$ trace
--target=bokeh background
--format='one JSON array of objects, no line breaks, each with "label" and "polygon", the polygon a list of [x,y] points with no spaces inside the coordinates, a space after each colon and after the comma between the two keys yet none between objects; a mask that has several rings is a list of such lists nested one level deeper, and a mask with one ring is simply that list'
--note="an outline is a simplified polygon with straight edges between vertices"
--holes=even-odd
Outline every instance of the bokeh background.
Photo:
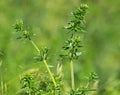
[{"label": "bokeh background", "polygon": [[[14,95],[20,89],[19,84],[19,76],[23,73],[30,69],[36,68],[40,67],[42,73],[43,68],[42,67],[42,63],[35,62],[33,57],[36,55],[36,52],[29,41],[25,40],[16,40],[16,35],[14,30],[12,26],[15,23],[16,19],[23,19],[26,25],[28,25],[31,32],[33,32],[33,39],[40,48],[46,46],[50,48],[49,55],[49,59],[50,64],[56,66],[57,64],[58,57],[61,51],[64,42],[67,37],[66,30],[63,28],[67,23],[69,21],[71,12],[75,10],[82,3],[88,3],[89,7],[88,13],[86,17],[86,31],[84,34],[84,42],[83,53],[80,58],[78,64],[75,64],[75,75],[77,84],[82,76],[87,75],[94,70],[99,76],[99,82],[98,89],[95,95],[119,95],[120,91],[120,0],[0,0],[0,80],[1,84],[0,85],[4,84],[6,89],[5,92],[4,90],[5,95]],[[69,64],[64,63],[62,69],[66,71],[64,75],[65,80],[70,81],[69,68]],[[2,86],[0,86],[0,95],[2,90]]]}]

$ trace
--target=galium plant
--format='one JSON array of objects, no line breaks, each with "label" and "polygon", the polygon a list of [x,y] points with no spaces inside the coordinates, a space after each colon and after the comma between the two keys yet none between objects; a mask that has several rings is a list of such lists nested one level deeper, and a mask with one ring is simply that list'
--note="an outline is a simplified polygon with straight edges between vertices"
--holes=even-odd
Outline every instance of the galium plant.
[{"label": "galium plant", "polygon": [[48,65],[46,61],[47,60],[47,56],[48,50],[47,48],[42,49],[40,53],[40,49],[38,47],[31,38],[30,33],[28,30],[24,29],[24,25],[22,20],[18,21],[17,20],[15,26],[14,24],[14,29],[16,29],[16,32],[20,32],[21,34],[22,35],[18,38],[24,38],[29,40],[36,50],[38,54],[38,56],[41,62],[42,61],[43,61],[50,75],[51,79],[52,79],[55,86],[56,86],[56,83],[51,71],[50,70]]},{"label": "galium plant", "polygon": [[73,17],[73,18],[68,24],[65,28],[70,32],[71,37],[69,38],[68,39],[63,47],[64,50],[67,51],[67,56],[68,56],[70,61],[71,77],[72,90],[75,90],[74,76],[73,63],[73,59],[80,56],[81,52],[80,50],[82,46],[81,41],[80,33],[84,31],[85,17],[86,12],[87,14],[88,5],[86,4],[81,4],[79,8],[74,12],[72,13]]},{"label": "galium plant", "polygon": [[85,24],[85,16],[87,12],[88,6],[87,4],[81,4],[80,6],[76,11],[72,12],[73,17],[72,21],[71,19],[69,23],[68,21],[68,25],[64,27],[74,34],[76,32],[84,32]]},{"label": "galium plant", "polygon": [[[32,39],[32,34],[25,26],[22,20],[17,20],[14,26],[13,26],[16,31],[19,35],[17,38],[18,39],[25,39],[29,40],[37,52],[37,56],[35,58],[36,60],[41,61],[43,62],[45,66],[48,73],[45,73],[41,74],[38,72],[29,72],[24,74],[20,79],[21,86],[21,90],[17,92],[17,94],[22,95],[65,95],[65,90],[62,91],[63,87],[62,72],[62,66],[58,64],[56,74],[53,74],[50,69],[47,62],[48,54],[48,48],[44,47],[46,48],[39,49],[35,42]],[[88,6],[87,4],[81,4],[79,8],[75,11],[72,14],[73,18],[69,21],[67,26],[64,27],[69,31],[70,37],[66,40],[64,45],[63,48],[65,52],[65,53],[61,55],[66,58],[66,55],[70,64],[71,76],[71,91],[66,95],[86,95],[87,92],[91,91],[95,91],[95,89],[91,89],[91,87],[90,87],[93,81],[94,81],[99,78],[98,77],[96,73],[91,73],[89,77],[87,77],[87,81],[86,85],[84,85],[78,88],[75,87],[74,68],[74,60],[77,60],[78,57],[80,57],[82,51],[81,50],[82,46],[83,48],[81,37],[81,33],[85,32],[84,31],[85,25],[85,16],[87,12]]]},{"label": "galium plant", "polygon": [[3,63],[4,61],[3,60],[4,54],[1,50],[0,52],[0,95],[5,95],[7,91],[7,86],[4,76],[4,72]]},{"label": "galium plant", "polygon": [[[69,59],[70,64],[71,76],[71,94],[69,95],[85,95],[86,92],[91,91],[93,90],[89,89],[88,90],[88,86],[82,88],[82,90],[79,88],[76,89],[75,86],[74,70],[74,64],[73,60],[78,58],[78,56],[79,58],[82,52],[81,49],[83,46],[81,42],[81,33],[85,32],[84,31],[85,25],[85,16],[87,12],[88,6],[87,4],[81,4],[79,8],[75,11],[72,14],[72,18],[73,16],[72,20],[69,21],[67,26],[64,27],[68,30],[68,31],[70,35],[70,39],[69,37],[67,41],[65,41],[65,46],[64,44],[63,48],[66,52],[64,53],[66,54],[62,54],[68,57]],[[94,74],[95,73],[91,73],[91,77],[90,75],[88,83],[89,85],[90,81],[94,80],[95,79]]]},{"label": "galium plant", "polygon": [[[50,90],[52,93],[52,94],[53,95],[53,93],[61,93],[60,92],[60,87],[58,87],[62,85],[61,84],[59,80],[61,80],[61,77],[55,76],[54,76],[49,67],[47,61],[48,52],[48,48],[44,47],[46,48],[43,48],[40,50],[33,40],[31,38],[31,33],[27,30],[25,29],[24,24],[22,20],[18,20],[18,22],[17,20],[14,26],[14,30],[15,28],[16,32],[20,34],[20,36],[16,38],[22,39],[26,39],[30,41],[33,46],[36,50],[37,51],[37,55],[36,59],[39,61],[43,61],[43,63],[44,63],[47,70],[49,74],[50,78],[51,79],[46,79],[49,77],[45,77],[46,82],[48,81],[50,84],[49,86],[48,84],[46,84],[50,89],[50,86],[51,85],[52,90]],[[32,78],[31,74],[26,74],[28,75],[24,75],[24,77],[20,80],[24,81],[20,84],[24,83],[22,84],[25,85],[21,87],[27,89],[25,88],[29,89],[24,91],[27,91],[25,92],[29,94],[26,95],[39,95],[37,94],[32,94],[33,92],[31,91],[34,91],[33,86],[31,89],[31,83],[32,85],[34,84],[33,80],[33,76]],[[60,83],[56,83],[56,81],[58,82]],[[42,95],[41,93],[40,95]]]},{"label": "galium plant", "polygon": [[16,93],[16,94],[21,95],[61,95],[60,85],[61,87],[62,85],[61,77],[60,79],[59,76],[55,75],[57,76],[55,76],[56,82],[58,85],[55,89],[55,87],[51,79],[51,77],[50,79],[48,73],[44,72],[45,73],[40,73],[39,71],[35,72],[37,71],[33,72],[30,72],[32,73],[28,72],[26,73],[21,76],[20,81],[21,86],[21,90]]}]

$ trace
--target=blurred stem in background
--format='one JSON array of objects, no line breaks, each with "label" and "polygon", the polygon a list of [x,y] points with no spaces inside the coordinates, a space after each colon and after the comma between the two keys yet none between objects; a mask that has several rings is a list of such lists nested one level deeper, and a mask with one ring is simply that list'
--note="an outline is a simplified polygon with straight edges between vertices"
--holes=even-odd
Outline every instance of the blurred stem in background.
[{"label": "blurred stem in background", "polygon": [[73,61],[71,59],[70,63],[71,75],[71,79],[72,89],[75,90],[75,85],[74,76],[74,72]]},{"label": "blurred stem in background", "polygon": [[0,92],[1,95],[5,95],[7,91],[7,84],[5,82],[3,75],[4,75],[2,70],[2,66],[3,62],[1,59],[0,63],[0,67],[1,71],[0,78],[1,78],[0,81],[1,79],[0,84],[1,85],[0,87],[1,89],[0,88],[1,94]]}]

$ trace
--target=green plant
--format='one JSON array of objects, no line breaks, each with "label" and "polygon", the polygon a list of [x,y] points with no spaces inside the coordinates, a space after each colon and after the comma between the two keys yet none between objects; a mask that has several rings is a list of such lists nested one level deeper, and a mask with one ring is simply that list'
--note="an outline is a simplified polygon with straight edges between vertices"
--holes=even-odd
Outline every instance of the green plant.
[{"label": "green plant", "polygon": [[42,49],[40,53],[40,51],[38,47],[31,38],[30,32],[28,30],[24,29],[24,25],[22,20],[18,21],[17,20],[15,26],[14,24],[14,29],[16,29],[16,32],[20,32],[21,34],[22,35],[17,38],[24,38],[29,40],[36,50],[38,54],[38,56],[40,59],[40,61],[43,61],[50,75],[52,80],[53,80],[54,85],[56,86],[56,83],[51,71],[50,70],[48,65],[46,61],[47,60],[47,56],[48,50],[47,48]]},{"label": "green plant", "polygon": [[[39,72],[29,73],[31,72],[29,72],[25,74],[20,78],[21,90],[17,92],[17,94],[24,95],[63,95],[66,93],[65,90],[62,91],[64,84],[63,85],[62,74],[62,66],[58,64],[57,70],[56,73],[52,73],[49,67],[47,62],[48,54],[48,48],[44,47],[46,48],[39,49],[38,47],[32,39],[32,34],[25,26],[22,20],[17,20],[14,26],[13,26],[19,36],[18,35],[17,39],[25,39],[29,40],[37,52],[37,56],[34,58],[38,61],[42,61],[44,64],[48,73],[39,74]],[[73,17],[65,28],[69,31],[70,36],[67,41],[65,41],[63,48],[65,52],[66,53],[62,54],[62,57],[67,57],[70,64],[71,76],[71,91],[67,94],[70,95],[86,95],[87,92],[91,91],[95,91],[95,89],[91,89],[90,86],[90,85],[94,80],[98,79],[98,77],[95,73],[91,73],[89,77],[87,79],[87,84],[82,86],[78,88],[75,87],[74,68],[74,60],[78,60],[76,59],[81,55],[82,51],[81,52],[81,47],[83,47],[81,37],[81,33],[85,32],[84,31],[85,25],[85,15],[87,12],[88,7],[87,4],[81,4],[79,8],[74,12],[72,13]]]},{"label": "green plant", "polygon": [[[70,64],[71,76],[71,95],[85,95],[86,92],[91,91],[95,91],[91,89],[88,89],[88,86],[85,87],[84,86],[81,88],[77,88],[77,90],[75,86],[74,71],[74,64],[73,60],[78,58],[78,56],[79,58],[82,52],[81,49],[83,47],[81,37],[81,33],[85,32],[84,31],[85,25],[85,16],[87,12],[88,6],[87,4],[81,4],[79,8],[75,11],[72,14],[73,17],[71,21],[70,19],[70,23],[69,21],[67,26],[64,27],[69,31],[70,37],[66,42],[65,40],[65,45],[63,47],[64,51],[65,49],[65,54],[63,54],[63,56],[67,56],[69,60]],[[91,76],[89,78],[88,84],[89,86],[90,81],[94,80],[95,79],[94,75],[98,76],[96,74],[92,73],[91,72]]]},{"label": "green plant", "polygon": [[0,95],[5,95],[7,91],[7,86],[6,81],[4,77],[4,74],[3,61],[4,54],[1,50],[0,53]]},{"label": "green plant", "polygon": [[[52,94],[55,93],[57,95],[56,93],[61,93],[57,91],[60,90],[59,87],[60,81],[59,81],[61,78],[62,77],[54,76],[49,67],[47,61],[48,52],[48,48],[44,47],[46,48],[42,48],[41,51],[31,38],[32,34],[31,36],[30,30],[29,32],[26,28],[25,30],[24,24],[22,20],[17,20],[14,26],[13,26],[17,33],[19,33],[19,36],[16,38],[22,39],[26,39],[30,41],[33,46],[36,50],[37,51],[37,55],[36,59],[39,61],[43,61],[43,63],[44,63],[47,70],[49,74],[50,78],[46,77],[45,78],[45,84],[42,80],[42,83],[47,85],[47,86],[46,90],[47,89],[49,88],[50,92],[49,90],[49,94],[52,93]],[[29,95],[39,95],[34,93],[37,93],[33,90],[37,90],[36,89],[34,85],[34,83],[33,76],[30,74],[26,74],[28,75],[23,75],[25,76],[21,79],[22,83],[20,84],[24,85],[21,87],[25,89],[24,91],[26,91],[25,93]],[[41,92],[41,89],[40,92],[41,93],[43,94],[44,91]],[[59,82],[59,83],[56,83],[56,81]],[[51,87],[52,89],[51,91],[50,89]],[[41,82],[40,85],[42,86],[44,85],[41,85]],[[50,84],[50,85],[47,84],[51,83]],[[47,93],[45,90],[46,94],[47,94]],[[36,87],[38,88],[37,85]],[[41,86],[40,88],[42,88]],[[33,93],[35,94],[32,94]]]},{"label": "green plant", "polygon": [[89,7],[85,4],[82,4],[76,11],[72,13],[73,17],[73,19],[67,24],[69,25],[65,27],[70,33],[71,37],[68,39],[63,47],[64,50],[67,51],[67,54],[64,55],[67,55],[70,61],[71,77],[72,90],[75,90],[74,75],[73,59],[80,56],[81,51],[80,50],[82,46],[81,41],[80,33],[84,31],[84,28],[83,28],[85,20],[84,19],[86,12],[88,8]]}]

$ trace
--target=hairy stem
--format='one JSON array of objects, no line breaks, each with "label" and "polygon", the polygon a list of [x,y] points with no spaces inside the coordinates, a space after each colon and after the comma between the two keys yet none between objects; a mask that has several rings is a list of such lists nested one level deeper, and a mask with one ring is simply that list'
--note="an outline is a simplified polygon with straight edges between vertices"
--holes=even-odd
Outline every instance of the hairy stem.
[{"label": "hairy stem", "polygon": [[71,59],[70,64],[71,76],[71,81],[72,89],[74,90],[75,89],[74,76],[74,72],[73,61]]},{"label": "hairy stem", "polygon": [[49,67],[48,66],[47,62],[45,61],[47,60],[43,60],[44,63],[46,67],[51,78],[53,82],[55,87],[56,87],[56,83],[52,73]]}]

